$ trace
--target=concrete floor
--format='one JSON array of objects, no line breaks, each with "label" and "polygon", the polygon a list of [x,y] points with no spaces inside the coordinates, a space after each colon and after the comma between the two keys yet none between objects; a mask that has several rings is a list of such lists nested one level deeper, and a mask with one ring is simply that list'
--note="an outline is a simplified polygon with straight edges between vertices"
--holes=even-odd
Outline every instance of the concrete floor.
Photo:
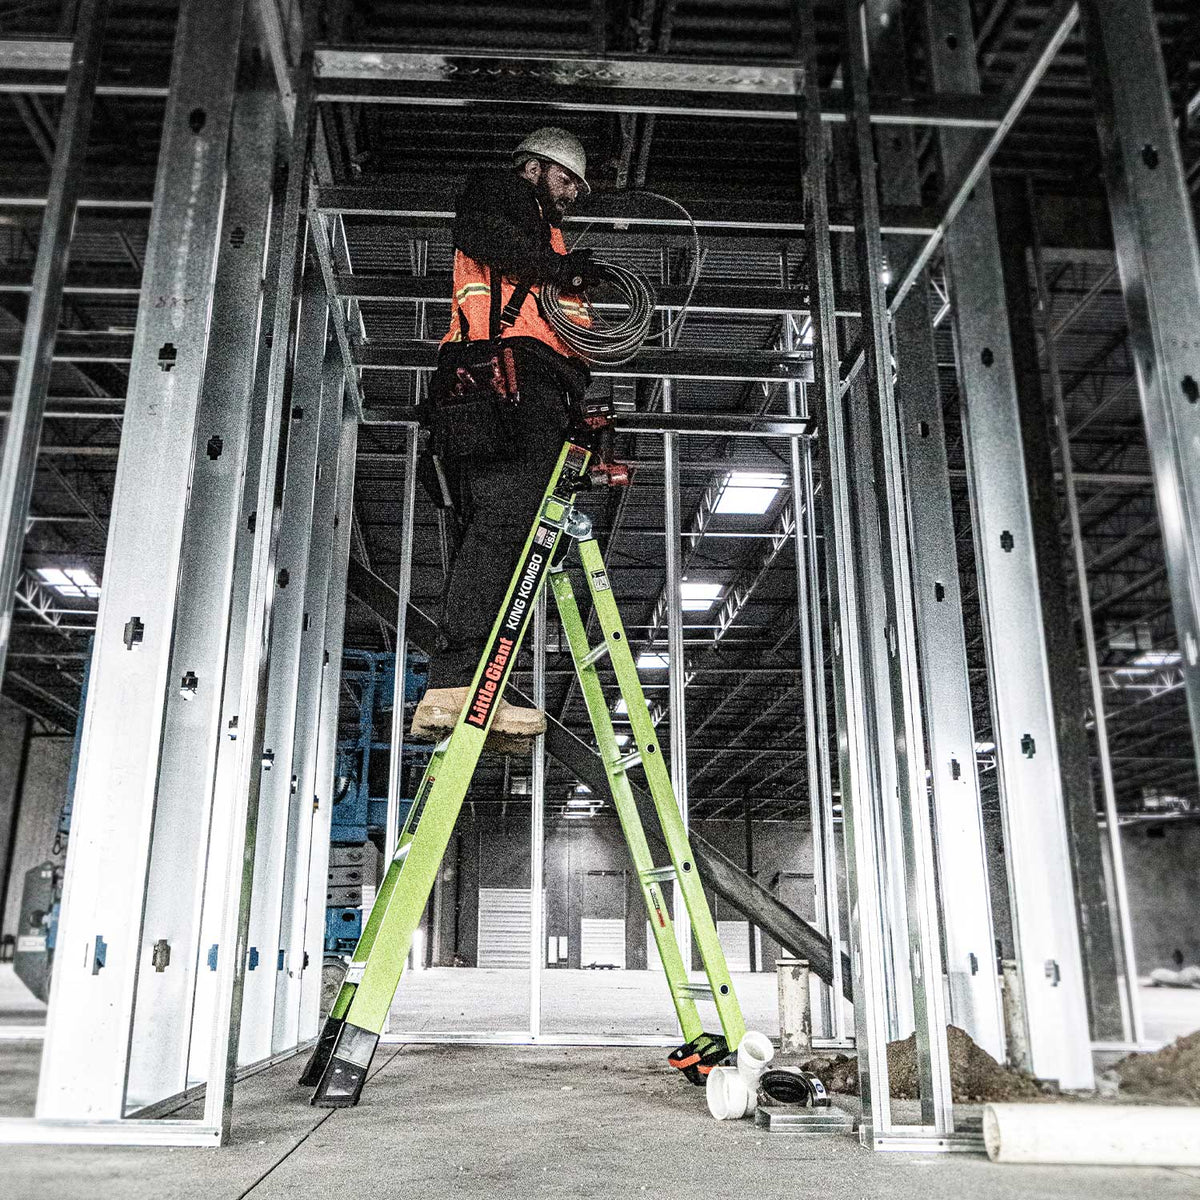
[{"label": "concrete floor", "polygon": [[294,1083],[299,1063],[285,1062],[244,1082],[236,1089],[233,1144],[220,1150],[4,1147],[0,1152],[3,1195],[19,1198],[154,1200],[265,1200],[302,1195],[310,1200],[426,1197],[631,1197],[641,1200],[718,1194],[730,1200],[798,1195],[926,1200],[1094,1200],[1095,1195],[1133,1200],[1153,1188],[1157,1200],[1200,1198],[1200,1171],[1009,1167],[966,1156],[873,1155],[848,1137],[810,1141],[762,1134],[751,1122],[715,1123],[706,1112],[703,1094],[670,1072],[658,1051],[410,1046],[381,1048],[360,1107],[350,1110],[314,1110]]},{"label": "concrete floor", "polygon": [[[716,1191],[726,1200],[798,1195],[926,1200],[1004,1200],[1138,1198],[1151,1187],[1159,1200],[1200,1198],[1200,1171],[1028,1168],[994,1165],[972,1156],[872,1155],[850,1138],[810,1141],[762,1134],[751,1122],[713,1123],[702,1095],[666,1067],[663,1049],[503,1048],[408,1044],[381,1046],[360,1107],[338,1111],[312,1109],[294,1082],[302,1062],[291,1060],[241,1082],[235,1091],[234,1142],[219,1151],[176,1149],[0,1147],[0,1194],[24,1200],[38,1197],[236,1200],[302,1194],[309,1198],[511,1196],[689,1197]],[[660,978],[639,972],[548,972],[545,1013],[573,1033],[634,1025],[636,1032],[668,1032],[670,1021]],[[458,1028],[490,989],[493,1001],[506,973],[448,970],[409,975],[396,1007],[419,1028]],[[31,1115],[41,1046],[37,1041],[0,1042],[0,1115]],[[1148,1023],[1158,1036],[1200,1026],[1200,992],[1145,991]],[[749,1012],[768,1006],[775,978],[761,975],[742,991]],[[36,1021],[36,1012],[0,977],[0,1010],[6,998]],[[527,995],[514,977],[508,1000]],[[198,1107],[174,1115],[199,1116]]]}]

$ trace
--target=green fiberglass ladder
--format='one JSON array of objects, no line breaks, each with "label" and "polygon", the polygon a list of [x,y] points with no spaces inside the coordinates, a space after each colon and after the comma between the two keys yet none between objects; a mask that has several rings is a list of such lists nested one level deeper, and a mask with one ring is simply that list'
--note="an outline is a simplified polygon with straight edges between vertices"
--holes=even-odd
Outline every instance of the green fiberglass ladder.
[{"label": "green fiberglass ladder", "polygon": [[[571,505],[588,467],[591,451],[568,440],[561,453],[469,691],[469,699],[452,734],[435,749],[409,811],[394,854],[340,990],[300,1083],[315,1088],[312,1103],[326,1108],[356,1105],[423,912],[541,588],[549,577],[616,808],[637,873],[657,947],[686,1043],[669,1057],[694,1083],[703,1083],[709,1068],[736,1048],[746,1029],[623,627],[590,520]],[[666,881],[678,884],[709,983],[690,983],[661,888]],[[627,772],[638,765],[644,770],[672,864],[654,865]],[[608,655],[627,708],[637,751],[621,754],[595,664]],[[571,583],[561,561],[575,541],[604,641],[590,648]],[[714,1001],[724,1036],[704,1033],[696,1002],[700,998]]]}]

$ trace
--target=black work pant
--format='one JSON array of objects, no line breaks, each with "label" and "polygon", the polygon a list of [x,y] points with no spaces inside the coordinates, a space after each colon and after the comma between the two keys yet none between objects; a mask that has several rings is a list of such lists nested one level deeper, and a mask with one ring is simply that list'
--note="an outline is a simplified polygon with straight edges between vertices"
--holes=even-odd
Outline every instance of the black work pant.
[{"label": "black work pant", "polygon": [[461,542],[444,590],[439,620],[439,643],[430,663],[428,688],[466,687],[471,682],[564,442],[568,426],[566,395],[561,385],[543,373],[528,372],[521,380],[521,401],[515,412],[516,434],[512,456],[500,461],[471,461],[465,465],[462,482]]}]

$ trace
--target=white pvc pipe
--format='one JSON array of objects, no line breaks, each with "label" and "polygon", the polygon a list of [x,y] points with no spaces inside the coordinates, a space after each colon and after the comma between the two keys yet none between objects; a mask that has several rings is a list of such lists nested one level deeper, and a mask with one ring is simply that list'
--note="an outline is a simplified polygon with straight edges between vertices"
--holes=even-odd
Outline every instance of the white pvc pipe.
[{"label": "white pvc pipe", "polygon": [[774,1058],[774,1048],[769,1038],[760,1032],[750,1031],[744,1035],[737,1048],[737,1069],[751,1095],[756,1096],[758,1080],[766,1066]]},{"label": "white pvc pipe", "polygon": [[984,1109],[983,1130],[987,1152],[991,1161],[1021,1163],[1146,1166],[1200,1166],[1200,1107],[1104,1106],[1081,1104],[989,1104]]},{"label": "white pvc pipe", "polygon": [[752,1114],[756,1106],[756,1091],[750,1089],[736,1067],[716,1066],[710,1072],[706,1081],[706,1099],[710,1113],[716,1120],[736,1120]]}]

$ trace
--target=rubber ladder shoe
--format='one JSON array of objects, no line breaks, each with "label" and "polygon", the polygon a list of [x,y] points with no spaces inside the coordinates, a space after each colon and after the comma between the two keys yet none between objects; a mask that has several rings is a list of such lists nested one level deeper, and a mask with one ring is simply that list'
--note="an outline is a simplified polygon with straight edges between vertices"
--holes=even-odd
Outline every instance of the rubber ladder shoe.
[{"label": "rubber ladder shoe", "polygon": [[[450,735],[467,703],[470,691],[469,687],[429,689],[425,694],[414,713],[410,733],[411,739],[436,744]],[[501,698],[493,719],[485,749],[497,753],[516,753],[529,752],[534,738],[546,731],[546,719],[543,710],[513,705]]]}]

